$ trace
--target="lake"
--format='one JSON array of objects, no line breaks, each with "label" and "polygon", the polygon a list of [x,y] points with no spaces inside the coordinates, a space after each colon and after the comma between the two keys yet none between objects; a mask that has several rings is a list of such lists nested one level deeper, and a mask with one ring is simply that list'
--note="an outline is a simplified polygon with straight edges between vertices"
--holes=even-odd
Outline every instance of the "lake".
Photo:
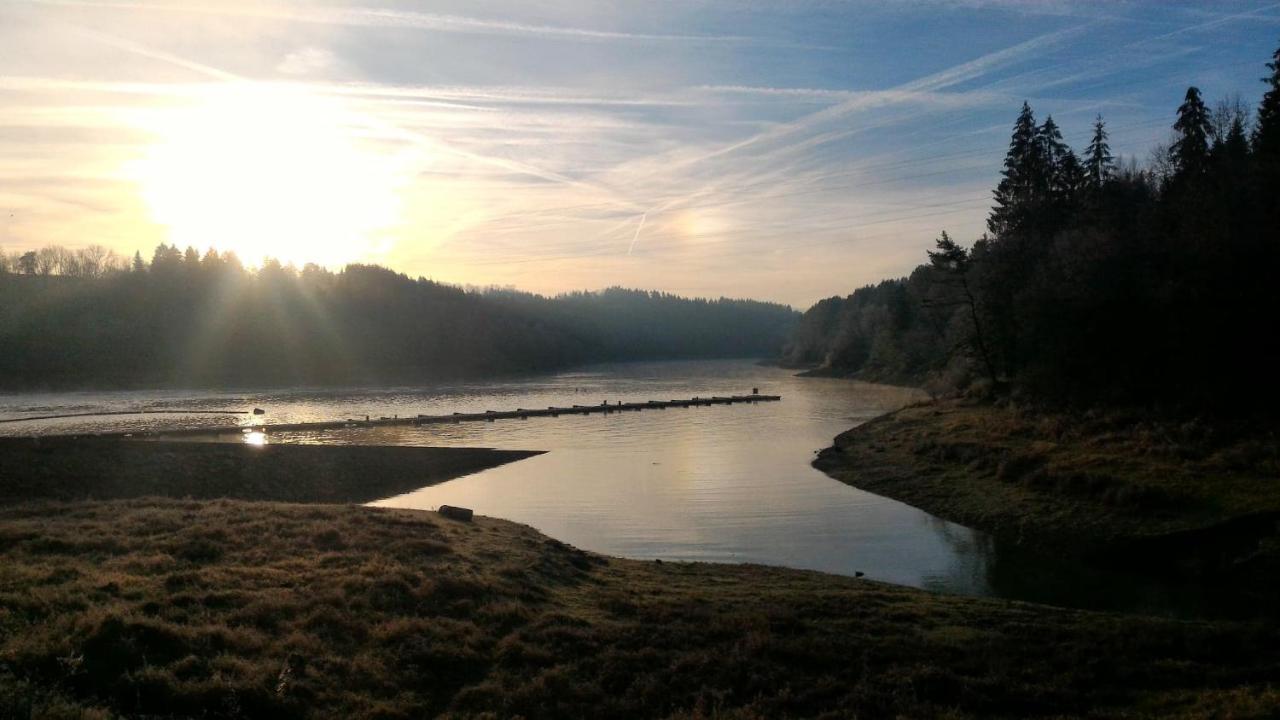
[{"label": "lake", "polygon": [[1076,606],[1194,614],[1202,600],[1186,590],[1000,546],[982,533],[939,519],[913,507],[842,484],[809,466],[814,454],[843,430],[923,397],[920,391],[834,379],[795,377],[792,372],[739,360],[603,365],[542,377],[406,388],[222,392],[166,391],[0,395],[0,419],[67,413],[138,409],[202,410],[263,408],[262,416],[163,415],[81,418],[0,424],[0,433],[13,434],[155,429],[223,424],[231,430],[263,423],[461,412],[751,393],[782,395],[781,402],[410,427],[392,427],[300,433],[243,434],[250,441],[429,446],[469,446],[545,450],[546,454],[373,503],[378,506],[423,509],[449,504],[530,525],[550,536],[588,550],[628,558],[757,563],[852,575],[944,592],[1042,601]]}]

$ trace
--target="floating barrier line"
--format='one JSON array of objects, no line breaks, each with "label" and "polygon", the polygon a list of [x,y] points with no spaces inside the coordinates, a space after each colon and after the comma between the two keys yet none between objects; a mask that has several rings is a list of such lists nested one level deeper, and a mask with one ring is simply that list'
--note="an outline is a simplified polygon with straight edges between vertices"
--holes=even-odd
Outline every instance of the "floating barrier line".
[{"label": "floating barrier line", "polygon": [[253,411],[233,410],[134,410],[132,411],[110,411],[75,413],[0,419],[0,423],[8,423],[69,418],[129,415],[158,414],[207,414],[230,415],[249,415]]},{"label": "floating barrier line", "polygon": [[138,431],[112,431],[96,433],[79,433],[74,436],[111,437],[161,437],[238,434],[251,431],[268,433],[393,426],[415,426],[508,419],[522,419],[568,415],[610,414],[617,412],[638,411],[653,409],[683,408],[781,401],[780,395],[751,394],[737,396],[660,400],[594,405],[551,406],[544,409],[518,409],[507,411],[486,410],[482,412],[388,417],[311,422],[268,424],[249,426],[221,426]]}]

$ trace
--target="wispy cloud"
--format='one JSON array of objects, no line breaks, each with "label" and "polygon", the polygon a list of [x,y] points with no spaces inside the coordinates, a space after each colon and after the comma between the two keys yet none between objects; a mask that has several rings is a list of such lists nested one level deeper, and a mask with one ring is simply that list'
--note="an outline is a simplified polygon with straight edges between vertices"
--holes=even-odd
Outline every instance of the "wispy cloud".
[{"label": "wispy cloud", "polygon": [[[426,6],[327,3],[34,0],[0,6],[0,110],[0,207],[16,215],[0,228],[0,243],[33,246],[75,237],[106,238],[124,252],[165,238],[119,169],[167,132],[165,124],[228,88],[247,87],[270,96],[309,98],[341,115],[340,130],[363,152],[404,162],[403,217],[365,258],[444,280],[508,283],[543,291],[620,284],[708,294],[752,294],[801,303],[909,269],[942,226],[962,238],[978,235],[1014,113],[1023,99],[1062,120],[1071,140],[1099,109],[1108,114],[1119,153],[1135,153],[1168,125],[1167,93],[1156,87],[1189,73],[1267,56],[1275,44],[1270,30],[1253,27],[1274,5],[1239,6],[1214,14],[1117,4],[959,0],[908,2],[735,3],[578,5],[576,0],[530,6],[500,2],[471,7],[449,0]],[[815,48],[842,45],[838,56],[774,47],[787,36],[812,40]],[[918,68],[915,79],[889,82],[905,67]],[[1253,45],[1221,41],[1228,27]],[[1245,73],[1240,86],[1252,93],[1256,73]],[[991,24],[1003,11],[1011,22]]]},{"label": "wispy cloud", "polygon": [[398,28],[455,33],[543,37],[592,41],[611,41],[743,43],[756,42],[759,38],[731,35],[674,34],[634,32],[545,24],[527,23],[509,20],[365,7],[272,6],[195,4],[174,4],[101,0],[19,0],[37,5],[211,15],[243,16],[263,19],[346,26]]}]

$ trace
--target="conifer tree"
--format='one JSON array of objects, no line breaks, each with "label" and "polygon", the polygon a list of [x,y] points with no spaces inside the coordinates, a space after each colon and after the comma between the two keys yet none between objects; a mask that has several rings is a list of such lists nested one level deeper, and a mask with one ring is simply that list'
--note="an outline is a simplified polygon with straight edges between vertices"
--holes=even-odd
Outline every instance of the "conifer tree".
[{"label": "conifer tree", "polygon": [[1085,170],[1076,154],[1068,147],[1061,161],[1056,178],[1058,183],[1056,188],[1059,199],[1068,206],[1074,205],[1088,186],[1088,182]]},{"label": "conifer tree", "polygon": [[1212,126],[1209,112],[1202,99],[1199,89],[1193,86],[1188,89],[1183,103],[1178,110],[1178,117],[1173,127],[1178,137],[1170,149],[1170,155],[1176,178],[1195,178],[1203,176],[1209,166],[1209,141]]},{"label": "conifer tree", "polygon": [[1085,169],[1087,177],[1088,185],[1094,191],[1100,190],[1110,178],[1114,170],[1114,161],[1108,142],[1108,136],[1102,116],[1098,114],[1094,126],[1094,133],[1085,155]]},{"label": "conifer tree", "polygon": [[1049,198],[1056,202],[1068,200],[1073,195],[1078,179],[1079,165],[1078,160],[1064,141],[1060,129],[1049,115],[1037,132],[1038,153],[1040,161],[1035,180],[1039,196]]},{"label": "conifer tree", "polygon": [[1269,85],[1258,110],[1253,142],[1257,166],[1260,172],[1261,189],[1265,197],[1274,198],[1280,190],[1280,47],[1273,54],[1272,62],[1265,64],[1272,72],[1262,80]]},{"label": "conifer tree", "polygon": [[146,269],[146,265],[141,255],[140,251],[135,251],[132,263],[132,268],[133,272],[138,273],[144,272]]},{"label": "conifer tree", "polygon": [[1236,116],[1232,121],[1227,133],[1217,144],[1215,148],[1221,162],[1230,175],[1227,179],[1232,182],[1242,182],[1244,169],[1248,160],[1250,149],[1246,131],[1244,117]]},{"label": "conifer tree", "polygon": [[1039,150],[1037,140],[1037,128],[1031,108],[1025,101],[1014,126],[1002,173],[1002,178],[994,192],[995,205],[988,220],[988,227],[992,235],[999,237],[1017,229],[1034,192],[1035,178],[1039,171]]}]

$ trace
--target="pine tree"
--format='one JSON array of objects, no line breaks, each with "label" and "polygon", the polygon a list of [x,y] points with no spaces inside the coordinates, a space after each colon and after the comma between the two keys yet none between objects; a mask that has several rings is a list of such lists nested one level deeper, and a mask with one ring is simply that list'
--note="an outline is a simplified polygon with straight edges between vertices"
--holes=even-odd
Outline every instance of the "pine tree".
[{"label": "pine tree", "polygon": [[1280,191],[1280,48],[1277,48],[1270,63],[1266,65],[1271,71],[1270,75],[1262,80],[1269,85],[1257,112],[1257,123],[1254,130],[1253,146],[1260,177],[1260,188],[1264,198],[1272,198],[1272,204],[1274,209],[1274,198]]},{"label": "pine tree", "polygon": [[1237,116],[1232,120],[1229,130],[1216,148],[1222,162],[1234,175],[1229,179],[1233,182],[1243,182],[1241,172],[1248,160],[1250,150],[1243,116]]},{"label": "pine tree", "polygon": [[1069,207],[1075,204],[1089,185],[1085,169],[1074,152],[1069,148],[1067,148],[1059,167],[1056,177],[1056,190],[1059,199]]},{"label": "pine tree", "polygon": [[1035,174],[1034,182],[1039,196],[1059,200],[1065,199],[1074,192],[1073,180],[1067,179],[1067,162],[1073,162],[1076,166],[1071,172],[1078,170],[1078,162],[1070,148],[1065,144],[1060,129],[1049,115],[1037,132],[1036,138],[1039,149],[1038,153],[1039,161]]},{"label": "pine tree", "polygon": [[140,251],[135,251],[132,263],[132,268],[133,272],[138,273],[144,272],[146,269],[146,265],[141,255]]},{"label": "pine tree", "polygon": [[1088,147],[1085,159],[1085,169],[1087,177],[1088,185],[1092,190],[1097,191],[1101,189],[1111,177],[1114,171],[1114,159],[1110,151],[1108,140],[1108,136],[1102,116],[1098,114],[1094,126],[1094,134]]},{"label": "pine tree", "polygon": [[1175,177],[1181,179],[1202,177],[1209,168],[1209,141],[1212,126],[1209,112],[1202,99],[1199,89],[1193,86],[1188,89],[1183,103],[1178,110],[1178,118],[1173,127],[1178,137],[1170,149],[1170,156],[1175,172]]},{"label": "pine tree", "polygon": [[988,228],[993,236],[1001,237],[1018,228],[1034,194],[1035,179],[1039,172],[1039,150],[1037,140],[1037,128],[1031,108],[1025,101],[1015,124],[1002,172],[1002,178],[994,192],[995,205],[988,220]]}]

